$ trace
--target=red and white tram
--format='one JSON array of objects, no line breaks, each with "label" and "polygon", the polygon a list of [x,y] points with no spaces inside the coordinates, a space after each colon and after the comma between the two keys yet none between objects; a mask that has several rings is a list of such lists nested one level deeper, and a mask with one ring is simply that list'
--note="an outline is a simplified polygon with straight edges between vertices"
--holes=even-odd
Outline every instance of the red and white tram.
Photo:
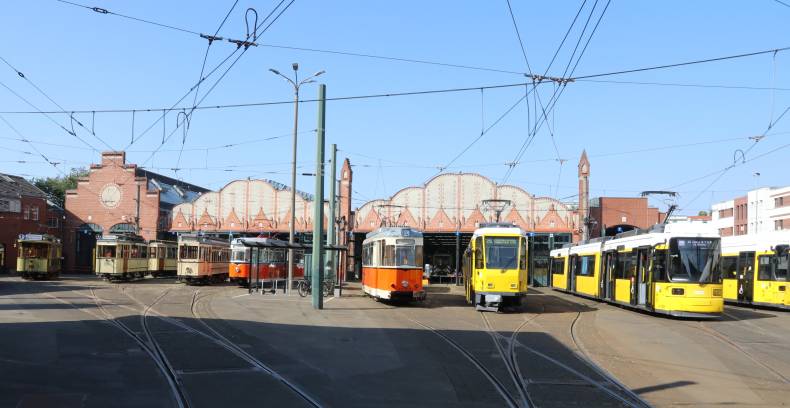
[{"label": "red and white tram", "polygon": [[423,265],[423,237],[421,232],[407,227],[383,227],[367,235],[363,243],[362,256],[363,260],[362,275],[362,286],[365,293],[377,299],[425,300],[426,295],[422,285]]}]

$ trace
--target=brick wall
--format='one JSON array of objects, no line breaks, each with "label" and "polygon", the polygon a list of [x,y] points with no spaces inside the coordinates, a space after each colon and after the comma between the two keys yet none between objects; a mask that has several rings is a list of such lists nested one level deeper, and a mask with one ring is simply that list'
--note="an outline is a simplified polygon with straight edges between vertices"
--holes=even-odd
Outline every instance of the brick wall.
[{"label": "brick wall", "polygon": [[663,221],[663,214],[659,212],[657,208],[649,207],[647,198],[641,197],[601,197],[599,200],[599,206],[590,208],[590,215],[597,223],[592,226],[590,237],[596,237],[601,236],[601,229],[622,225],[634,226],[638,228],[647,228],[655,224]]},{"label": "brick wall", "polygon": [[[135,224],[138,210],[138,190],[139,192],[139,218],[140,234],[147,240],[156,239],[160,210],[159,191],[147,192],[147,180],[143,177],[135,177],[136,166],[125,164],[125,154],[121,152],[104,152],[101,165],[92,165],[88,176],[79,181],[76,189],[67,192],[65,201],[66,215],[63,240],[66,271],[75,270],[76,238],[77,231],[85,224],[97,224],[105,234],[113,225],[124,223]],[[103,197],[102,193],[106,188],[112,189],[117,188],[121,193],[117,195],[109,194]]]}]

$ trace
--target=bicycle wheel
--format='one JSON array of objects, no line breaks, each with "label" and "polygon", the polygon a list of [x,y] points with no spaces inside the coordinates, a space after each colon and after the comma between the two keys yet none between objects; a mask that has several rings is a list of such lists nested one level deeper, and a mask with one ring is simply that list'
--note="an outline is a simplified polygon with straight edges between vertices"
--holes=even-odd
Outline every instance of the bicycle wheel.
[{"label": "bicycle wheel", "polygon": [[298,294],[302,297],[306,297],[310,292],[310,287],[309,283],[305,280],[303,280],[299,282],[298,287]]},{"label": "bicycle wheel", "polygon": [[334,283],[331,281],[325,281],[323,286],[324,292],[324,297],[328,297],[332,295],[333,295],[334,289]]}]

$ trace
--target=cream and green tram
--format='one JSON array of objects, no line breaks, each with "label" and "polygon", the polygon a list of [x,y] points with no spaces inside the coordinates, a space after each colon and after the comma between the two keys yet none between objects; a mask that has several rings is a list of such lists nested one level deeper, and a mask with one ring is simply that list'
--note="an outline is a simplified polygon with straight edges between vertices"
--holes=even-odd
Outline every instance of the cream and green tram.
[{"label": "cream and green tram", "polygon": [[552,285],[555,289],[636,309],[680,317],[713,318],[720,316],[723,310],[723,304],[720,261],[720,239],[717,232],[707,223],[693,222],[680,222],[657,225],[650,229],[629,231],[608,239],[600,238],[551,251]]},{"label": "cream and green tram", "polygon": [[508,306],[515,306],[520,305],[527,292],[528,279],[527,260],[527,234],[519,228],[508,224],[484,224],[474,232],[463,258],[463,271],[467,302],[473,304],[478,311],[498,311]]},{"label": "cream and green tram", "polygon": [[94,268],[95,274],[109,281],[119,281],[144,278],[148,273],[148,245],[142,237],[134,234],[105,235],[97,239],[95,253],[95,263]]},{"label": "cream and green tram", "polygon": [[48,234],[20,234],[16,243],[18,255],[16,265],[16,270],[23,279],[50,279],[57,278],[61,272],[62,252],[62,245],[60,239]]},{"label": "cream and green tram", "polygon": [[177,268],[177,243],[173,241],[154,240],[149,242],[148,247],[148,271],[153,277],[168,276],[175,276]]},{"label": "cream and green tram", "polygon": [[226,240],[220,240],[198,235],[180,235],[178,241],[177,281],[188,283],[200,283],[221,282],[226,280],[228,275],[230,256],[230,243]]},{"label": "cream and green tram", "polygon": [[790,309],[790,278],[788,274],[788,263],[790,255],[790,231],[772,231],[770,232],[726,237],[722,237],[722,270],[724,290],[724,301],[730,303],[759,305],[786,309]]}]

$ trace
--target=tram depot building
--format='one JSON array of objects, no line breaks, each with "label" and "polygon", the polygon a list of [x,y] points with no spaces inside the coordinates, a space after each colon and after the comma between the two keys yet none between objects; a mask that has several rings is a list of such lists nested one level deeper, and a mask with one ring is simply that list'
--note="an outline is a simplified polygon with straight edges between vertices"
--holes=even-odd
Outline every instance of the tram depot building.
[{"label": "tram depot building", "polygon": [[[663,214],[647,205],[647,199],[602,197],[589,200],[590,163],[585,152],[578,162],[579,201],[575,203],[561,202],[551,197],[537,197],[515,185],[500,185],[481,175],[473,173],[445,173],[432,178],[423,184],[404,188],[390,197],[371,201],[352,210],[352,166],[347,158],[338,169],[337,206],[335,217],[329,217],[328,202],[323,203],[325,210],[324,228],[333,221],[338,232],[338,244],[349,246],[338,266],[343,279],[359,279],[361,269],[361,244],[366,234],[383,225],[408,226],[423,232],[425,240],[425,262],[437,276],[454,277],[457,258],[467,246],[473,232],[480,224],[495,221],[495,215],[483,205],[489,199],[507,200],[508,204],[501,214],[501,221],[515,224],[529,233],[531,247],[532,285],[548,285],[548,251],[590,236],[608,235],[635,228],[644,228],[662,220]],[[290,188],[275,181],[246,179],[232,181],[216,192],[141,168],[126,162],[125,152],[103,152],[99,164],[91,165],[88,176],[79,180],[76,188],[66,193],[63,235],[65,272],[91,273],[96,238],[102,235],[137,231],[145,240],[162,239],[175,240],[179,233],[200,233],[226,239],[234,237],[266,235],[287,239],[290,219]],[[299,191],[296,198],[295,227],[299,241],[311,243],[313,196]],[[6,247],[14,241],[9,238]],[[6,261],[13,266],[14,259]]]},{"label": "tram depot building", "polygon": [[137,231],[145,240],[164,239],[175,239],[175,235],[170,232],[170,215],[173,207],[181,203],[191,201],[208,190],[204,188],[142,169],[133,164],[127,164],[124,152],[103,152],[100,164],[91,165],[87,176],[79,180],[76,189],[67,191],[65,198],[66,217],[63,238],[65,272],[91,273],[93,264],[93,254],[97,237],[108,234]]}]

